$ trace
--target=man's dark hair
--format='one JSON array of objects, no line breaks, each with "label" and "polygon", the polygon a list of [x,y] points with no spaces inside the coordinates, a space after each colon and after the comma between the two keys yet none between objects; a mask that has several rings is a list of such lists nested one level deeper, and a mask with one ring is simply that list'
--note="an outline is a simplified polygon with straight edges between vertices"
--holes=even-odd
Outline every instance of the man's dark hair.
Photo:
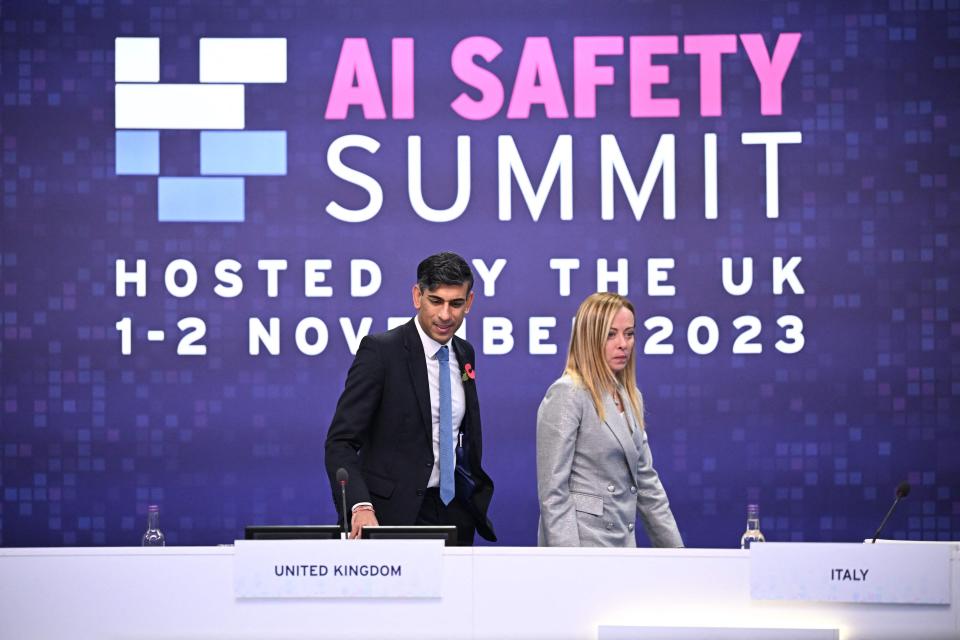
[{"label": "man's dark hair", "polygon": [[440,286],[448,285],[457,286],[467,283],[467,294],[472,290],[474,279],[472,271],[467,262],[458,254],[450,252],[441,252],[427,258],[420,262],[417,268],[417,285],[422,292],[431,291]]}]

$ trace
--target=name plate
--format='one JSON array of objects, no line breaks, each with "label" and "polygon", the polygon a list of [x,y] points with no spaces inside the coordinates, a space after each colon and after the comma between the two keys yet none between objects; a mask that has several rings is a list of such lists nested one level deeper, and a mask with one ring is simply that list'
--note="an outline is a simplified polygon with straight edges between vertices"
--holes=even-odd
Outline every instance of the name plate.
[{"label": "name plate", "polygon": [[832,601],[839,602],[949,605],[951,600],[950,572],[953,549],[951,544],[895,544],[823,543],[762,543],[750,547],[751,598],[762,600]]},{"label": "name plate", "polygon": [[443,559],[443,540],[415,540],[403,541],[381,540],[287,540],[281,541],[239,540],[235,542],[234,565],[234,591],[237,598],[441,598]]}]

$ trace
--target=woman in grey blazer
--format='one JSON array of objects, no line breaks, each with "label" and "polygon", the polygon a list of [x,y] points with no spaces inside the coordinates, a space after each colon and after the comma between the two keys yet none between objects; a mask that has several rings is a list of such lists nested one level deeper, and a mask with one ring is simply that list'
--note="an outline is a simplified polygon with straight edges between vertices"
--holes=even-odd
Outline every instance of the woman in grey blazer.
[{"label": "woman in grey blazer", "polygon": [[657,547],[683,547],[682,540],[652,459],[644,423],[642,398],[635,385],[635,309],[627,299],[614,293],[597,293],[587,297],[576,313],[564,375],[550,386],[538,410],[536,435],[538,492],[540,505],[539,540],[540,546],[601,546],[636,547],[635,529],[638,510],[650,541]]}]

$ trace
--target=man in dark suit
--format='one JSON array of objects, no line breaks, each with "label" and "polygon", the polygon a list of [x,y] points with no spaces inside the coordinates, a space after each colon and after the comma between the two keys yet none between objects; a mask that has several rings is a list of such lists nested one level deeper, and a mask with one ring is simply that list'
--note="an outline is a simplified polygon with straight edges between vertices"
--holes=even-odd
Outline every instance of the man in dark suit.
[{"label": "man in dark suit", "polygon": [[[464,259],[454,253],[441,253],[422,260],[417,270],[417,282],[411,291],[417,316],[406,324],[381,334],[368,335],[361,341],[327,435],[324,458],[339,513],[341,506],[336,473],[339,468],[348,470],[347,501],[351,525],[350,537],[357,537],[362,527],[383,525],[456,525],[459,545],[472,545],[475,531],[488,540],[497,540],[486,514],[493,491],[493,483],[481,467],[482,435],[474,371],[475,357],[472,345],[454,335],[473,303],[473,273]],[[462,457],[460,468],[455,470],[458,450]]]}]

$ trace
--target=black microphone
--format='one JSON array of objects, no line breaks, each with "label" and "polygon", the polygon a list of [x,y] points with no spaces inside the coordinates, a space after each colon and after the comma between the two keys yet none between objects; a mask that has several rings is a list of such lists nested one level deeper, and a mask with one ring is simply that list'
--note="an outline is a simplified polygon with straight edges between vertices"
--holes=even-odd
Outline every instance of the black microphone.
[{"label": "black microphone", "polygon": [[343,530],[344,534],[349,534],[350,530],[350,522],[347,517],[347,513],[346,486],[349,479],[349,475],[345,468],[340,467],[336,472],[336,478],[341,490]]},{"label": "black microphone", "polygon": [[880,524],[873,537],[871,544],[875,544],[876,541],[885,525],[889,519],[900,500],[908,496],[912,486],[907,482],[902,482],[897,487],[895,493],[895,500]]}]

